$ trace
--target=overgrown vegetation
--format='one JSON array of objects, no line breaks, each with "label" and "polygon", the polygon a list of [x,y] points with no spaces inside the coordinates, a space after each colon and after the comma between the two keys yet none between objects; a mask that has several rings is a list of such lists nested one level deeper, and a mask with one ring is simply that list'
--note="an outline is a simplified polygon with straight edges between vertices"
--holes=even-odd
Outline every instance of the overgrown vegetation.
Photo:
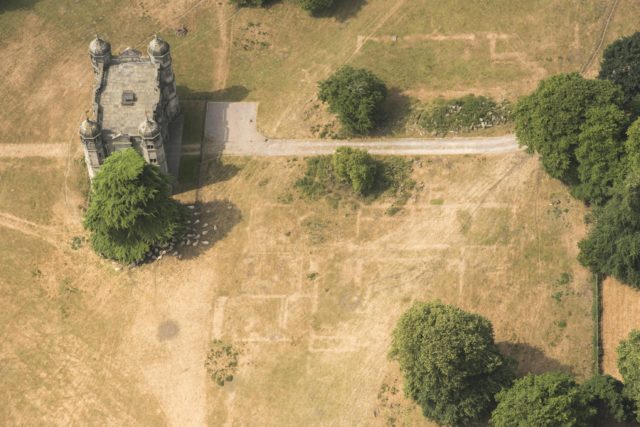
[{"label": "overgrown vegetation", "polygon": [[368,70],[353,68],[349,66],[343,66],[327,79],[319,83],[318,98],[329,105],[329,111],[335,113],[346,131],[355,134],[366,134],[372,131],[380,119],[380,113],[382,105],[387,95],[387,89],[385,83]]},{"label": "overgrown vegetation", "polygon": [[506,100],[499,103],[488,97],[471,94],[463,97],[449,100],[438,99],[419,113],[418,122],[420,126],[434,135],[442,136],[452,133],[464,133],[505,124],[512,120],[512,108],[510,103]]},{"label": "overgrown vegetation", "polygon": [[237,368],[239,353],[231,344],[225,343],[220,340],[213,340],[205,361],[205,367],[210,378],[216,382],[219,386],[223,386],[227,382],[232,381]]},{"label": "overgrown vegetation", "polygon": [[333,4],[335,0],[297,0],[298,5],[303,9],[308,11],[312,14],[316,14],[328,10]]},{"label": "overgrown vegetation", "polygon": [[455,307],[437,302],[414,304],[400,319],[393,335],[390,357],[398,361],[405,378],[405,393],[419,404],[427,418],[446,425],[467,425],[480,420],[490,412],[494,404],[494,395],[510,384],[513,377],[513,366],[499,352],[494,342],[493,328],[490,322],[482,316],[466,312]]},{"label": "overgrown vegetation", "polygon": [[149,164],[133,149],[127,149],[122,151],[118,151],[109,156],[94,179],[87,213],[84,222],[85,226],[91,233],[91,244],[98,253],[105,257],[126,263],[140,261],[153,246],[165,244],[176,238],[184,231],[185,211],[177,201],[171,198],[171,189],[168,178],[155,166]]},{"label": "overgrown vegetation", "polygon": [[348,147],[339,147],[333,155],[311,157],[306,159],[307,168],[303,177],[296,181],[295,186],[303,198],[317,200],[323,197],[336,207],[340,200],[347,199],[354,196],[372,198],[385,194],[395,198],[393,206],[398,210],[405,204],[415,186],[415,181],[411,180],[412,162],[400,157],[373,157],[363,150],[359,150]]}]

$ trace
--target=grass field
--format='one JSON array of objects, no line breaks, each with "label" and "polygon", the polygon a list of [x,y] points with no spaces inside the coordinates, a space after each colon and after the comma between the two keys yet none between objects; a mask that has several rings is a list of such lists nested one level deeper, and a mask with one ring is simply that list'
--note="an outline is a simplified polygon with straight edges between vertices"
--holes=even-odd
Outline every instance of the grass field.
[{"label": "grass field", "polygon": [[[128,272],[96,258],[87,246],[71,250],[71,237],[83,233],[75,221],[62,221],[62,215],[79,216],[81,211],[44,207],[42,217],[25,224],[0,220],[6,266],[1,279],[4,370],[9,373],[0,391],[5,402],[0,418],[21,421],[107,422],[133,424],[236,423],[283,425],[350,423],[413,425],[424,423],[419,411],[401,396],[402,378],[386,356],[393,324],[412,301],[439,299],[485,315],[493,322],[499,347],[520,362],[519,373],[561,369],[586,378],[592,369],[590,276],[575,262],[576,242],[582,234],[583,209],[558,183],[546,177],[535,158],[519,153],[497,157],[421,158],[413,160],[416,189],[405,206],[392,217],[385,213],[394,199],[338,204],[337,209],[325,201],[302,201],[292,185],[305,169],[302,159],[224,159],[205,168],[200,194],[202,221],[216,226],[210,249],[183,249],[184,261],[169,258]],[[217,337],[232,344],[241,352],[234,380],[221,387],[207,378],[204,363],[209,342]],[[36,166],[17,170],[16,181],[26,174],[40,180]]]},{"label": "grass field", "polygon": [[[415,189],[406,205],[392,217],[387,214],[394,200],[325,202],[300,200],[293,183],[304,173],[304,159],[221,158],[201,165],[196,149],[201,134],[202,100],[260,100],[259,126],[269,136],[310,137],[310,127],[332,121],[315,99],[316,84],[344,62],[373,69],[392,87],[392,101],[386,109],[394,117],[415,103],[472,92],[511,99],[530,90],[539,78],[559,71],[580,69],[596,44],[609,1],[547,0],[437,3],[424,0],[343,1],[329,17],[313,19],[285,0],[267,9],[235,10],[226,3],[179,0],[16,0],[0,5],[1,92],[6,105],[0,116],[0,143],[66,143],[71,147],[67,158],[1,158],[0,164],[0,251],[0,301],[1,357],[0,418],[13,424],[216,425],[301,425],[316,424],[427,425],[417,408],[402,397],[399,369],[386,358],[391,331],[400,314],[415,300],[438,299],[484,315],[493,322],[499,347],[519,361],[519,373],[568,370],[582,379],[591,373],[593,361],[590,275],[574,261],[586,211],[541,170],[536,159],[520,153],[492,157],[414,158]],[[87,183],[76,127],[90,105],[92,77],[86,46],[96,31],[109,39],[115,52],[130,46],[143,50],[156,31],[170,40],[181,99],[185,113],[185,152],[181,178],[188,190],[176,197],[186,201],[198,197],[203,223],[209,223],[211,246],[183,249],[183,261],[171,257],[130,271],[98,258],[83,240],[82,215],[86,200]],[[232,343],[241,352],[234,380],[220,387],[207,377],[204,362],[213,338]],[[635,31],[640,5],[632,0],[621,0],[604,41]],[[173,37],[172,29],[184,24],[190,29],[186,38]],[[388,132],[405,132],[398,124],[386,123]],[[191,192],[199,178],[204,187]],[[605,293],[605,334],[608,301]]]}]

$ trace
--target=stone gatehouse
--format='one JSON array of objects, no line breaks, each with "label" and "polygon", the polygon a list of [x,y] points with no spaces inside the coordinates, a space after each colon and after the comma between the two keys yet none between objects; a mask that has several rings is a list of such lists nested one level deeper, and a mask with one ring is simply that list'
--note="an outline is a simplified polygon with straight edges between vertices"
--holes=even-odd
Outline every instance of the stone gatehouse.
[{"label": "stone gatehouse", "polygon": [[128,47],[118,55],[112,55],[110,44],[97,35],[88,48],[95,78],[95,84],[93,96],[93,114],[81,123],[79,131],[89,175],[93,178],[106,158],[115,151],[133,147],[141,154],[148,163],[157,165],[164,173],[177,172],[168,170],[167,152],[172,151],[170,145],[181,143],[170,138],[169,125],[178,115],[180,110],[176,89],[169,44],[156,35],[148,44],[147,55]]}]

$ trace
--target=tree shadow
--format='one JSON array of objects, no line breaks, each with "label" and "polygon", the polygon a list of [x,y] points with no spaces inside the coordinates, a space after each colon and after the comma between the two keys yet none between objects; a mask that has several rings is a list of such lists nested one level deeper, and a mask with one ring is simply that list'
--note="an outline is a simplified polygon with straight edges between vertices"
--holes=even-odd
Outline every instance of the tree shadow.
[{"label": "tree shadow", "polygon": [[234,102],[238,102],[244,100],[250,92],[250,90],[244,86],[238,85],[231,86],[221,90],[213,91],[195,91],[184,85],[178,85],[177,88],[178,98],[185,100],[198,100],[213,101]]},{"label": "tree shadow", "polygon": [[219,241],[226,237],[229,233],[242,219],[242,214],[235,204],[227,199],[201,203],[196,203],[190,211],[190,215],[187,232],[177,246],[178,251],[182,259],[192,259],[198,256],[212,247]]},{"label": "tree shadow", "polygon": [[312,15],[316,17],[333,17],[339,22],[344,22],[356,16],[363,7],[367,4],[367,0],[334,0],[332,7],[323,13]]},{"label": "tree shadow", "polygon": [[221,155],[217,154],[214,158],[208,159],[203,164],[204,168],[203,185],[213,184],[215,183],[227,181],[234,177],[242,169],[238,165],[230,163],[225,163]]},{"label": "tree shadow", "polygon": [[518,363],[516,371],[519,377],[530,373],[537,374],[554,371],[564,372],[573,375],[573,371],[571,367],[551,358],[547,357],[544,352],[540,349],[524,343],[500,342],[497,345],[501,353],[514,359]]},{"label": "tree shadow", "polygon": [[378,125],[375,130],[370,134],[373,136],[379,136],[388,135],[403,130],[410,117],[410,113],[414,104],[417,102],[414,98],[404,94],[402,90],[396,87],[393,87],[388,90],[387,96],[379,112],[378,121]]},{"label": "tree shadow", "polygon": [[0,14],[11,11],[22,9],[31,9],[35,4],[39,2],[39,0],[6,0],[1,2],[0,3]]}]

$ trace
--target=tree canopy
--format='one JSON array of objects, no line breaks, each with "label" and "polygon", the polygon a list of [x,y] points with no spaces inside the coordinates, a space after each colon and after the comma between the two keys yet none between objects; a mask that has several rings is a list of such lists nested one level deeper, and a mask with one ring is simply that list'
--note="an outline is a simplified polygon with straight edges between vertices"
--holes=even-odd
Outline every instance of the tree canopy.
[{"label": "tree canopy", "polygon": [[572,186],[578,183],[578,162],[575,151],[579,145],[579,136],[587,116],[587,111],[593,108],[606,108],[613,104],[617,106],[622,102],[622,91],[611,81],[585,79],[577,73],[555,75],[542,81],[533,93],[521,99],[516,106],[515,111],[516,132],[520,143],[527,146],[529,150],[540,154],[542,163],[545,169],[551,176],[559,179]]},{"label": "tree canopy", "polygon": [[539,375],[528,375],[515,381],[512,387],[498,393],[496,397],[498,404],[491,416],[491,424],[497,427],[516,427],[525,426],[548,427],[573,427],[588,426],[596,411],[594,408],[590,407],[588,395],[581,389],[570,375],[563,373],[546,373]]},{"label": "tree canopy", "polygon": [[375,128],[382,104],[387,94],[387,89],[383,81],[366,69],[356,69],[349,66],[343,66],[326,80],[320,82],[318,96],[321,101],[328,103],[330,111],[336,114],[346,130],[357,134],[367,134]]},{"label": "tree canopy", "polygon": [[91,241],[95,250],[105,257],[128,263],[141,260],[153,245],[166,243],[181,233],[184,228],[184,212],[180,204],[170,197],[171,191],[168,179],[157,167],[146,163],[142,157],[132,148],[114,153],[108,157],[93,180],[88,209],[84,222],[87,229],[91,231]]},{"label": "tree canopy", "polygon": [[332,158],[333,169],[337,177],[344,182],[350,184],[355,192],[363,195],[369,192],[374,185],[378,168],[373,158],[367,151],[348,147],[339,147],[334,154]]},{"label": "tree canopy", "polygon": [[489,413],[493,407],[495,394],[510,383],[513,377],[511,366],[502,356],[494,342],[493,328],[490,322],[482,316],[466,312],[455,307],[436,302],[414,304],[400,319],[393,333],[390,357],[398,361],[405,378],[405,393],[420,405],[426,417],[445,425],[465,425],[478,420]]},{"label": "tree canopy", "polygon": [[621,38],[607,46],[603,54],[599,76],[600,79],[606,79],[611,81],[621,87],[624,94],[624,103],[628,106],[638,103],[633,110],[640,106],[640,100],[637,95],[640,95],[640,32],[637,32],[633,35]]},{"label": "tree canopy", "polygon": [[626,340],[621,341],[617,349],[617,363],[618,369],[624,380],[625,386],[625,394],[635,402],[636,410],[636,420],[640,423],[640,330],[632,330]]},{"label": "tree canopy", "polygon": [[334,0],[297,0],[297,1],[301,8],[310,12],[313,14],[328,10],[333,4]]},{"label": "tree canopy", "polygon": [[572,195],[589,203],[602,205],[610,198],[613,192],[614,185],[624,177],[625,168],[623,163],[625,132],[628,126],[628,120],[624,111],[612,104],[611,104],[603,107],[595,107],[587,110],[585,121],[581,128],[578,137],[578,145],[575,151],[577,162],[578,183],[572,188]]},{"label": "tree canopy", "polygon": [[630,416],[632,412],[632,403],[624,396],[623,391],[624,387],[623,383],[614,378],[609,375],[596,374],[583,384],[582,388],[589,398],[590,405],[597,410],[597,417],[598,425],[603,424],[609,420],[614,420],[618,422],[625,422],[630,421]]}]

